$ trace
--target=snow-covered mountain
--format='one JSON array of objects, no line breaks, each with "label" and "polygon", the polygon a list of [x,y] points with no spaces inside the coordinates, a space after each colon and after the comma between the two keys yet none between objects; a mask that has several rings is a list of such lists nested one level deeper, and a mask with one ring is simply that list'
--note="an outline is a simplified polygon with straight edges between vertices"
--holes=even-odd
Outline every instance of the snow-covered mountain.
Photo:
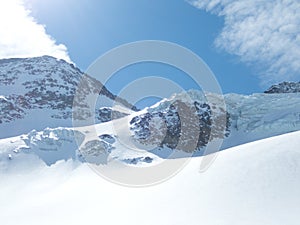
[{"label": "snow-covered mountain", "polygon": [[[0,158],[11,161],[17,160],[25,155],[30,155],[38,158],[48,165],[52,165],[61,160],[72,159],[79,162],[87,162],[98,165],[107,163],[113,160],[123,164],[146,165],[153,163],[158,163],[168,158],[177,158],[193,156],[200,156],[205,153],[207,143],[215,140],[224,139],[221,149],[226,149],[230,147],[265,138],[300,130],[300,93],[282,94],[256,94],[249,96],[230,94],[224,96],[226,109],[218,106],[221,96],[213,94],[208,94],[210,101],[209,106],[204,96],[199,91],[190,91],[186,93],[175,94],[170,99],[165,99],[151,107],[116,120],[91,126],[72,128],[49,128],[39,131],[32,131],[28,133],[11,139],[9,148],[2,152]],[[217,123],[212,124],[212,107],[217,114],[213,116]],[[225,121],[218,119],[223,114]],[[188,125],[182,130],[183,123]],[[195,112],[189,109],[195,107]],[[8,142],[6,138],[2,141]],[[219,120],[223,125],[218,124]]]},{"label": "snow-covered mountain", "polygon": [[274,85],[272,85],[269,89],[264,92],[265,93],[273,94],[274,93],[299,93],[300,91],[300,82],[284,82]]},{"label": "snow-covered mountain", "polygon": [[[130,122],[130,128],[133,133],[134,139],[141,144],[148,145],[152,144],[175,149],[181,136],[184,135],[185,145],[180,146],[181,149],[188,152],[196,149],[190,149],[191,143],[197,140],[197,144],[196,148],[200,149],[206,146],[208,142],[217,139],[224,138],[223,149],[252,141],[286,133],[300,130],[300,93],[268,94],[254,94],[249,96],[234,94],[229,94],[222,96],[214,94],[206,94],[210,100],[209,104],[202,93],[197,91],[188,91],[188,92],[173,95],[170,99],[165,99],[151,107],[148,108],[134,116]],[[181,131],[182,121],[187,124],[185,134]],[[225,107],[220,103],[224,98]],[[216,114],[212,115],[213,108]],[[191,133],[192,129],[194,133]]]},{"label": "snow-covered mountain", "polygon": [[[48,165],[54,164],[58,161],[72,159],[76,161],[85,161],[96,164],[106,164],[111,158],[126,164],[134,164],[141,165],[158,162],[177,152],[172,158],[206,154],[205,149],[209,143],[223,140],[222,149],[273,136],[300,130],[300,92],[292,93],[254,94],[249,96],[234,94],[229,94],[222,96],[211,93],[205,95],[201,92],[192,90],[174,95],[136,113],[136,108],[123,99],[119,98],[111,93],[97,80],[84,74],[73,65],[48,56],[34,58],[20,59],[8,59],[0,60],[0,85],[1,89],[0,106],[0,138],[17,136],[10,149],[2,152],[4,158],[14,159],[25,153],[29,152],[38,157]],[[96,105],[96,112],[95,116],[97,135],[91,139],[91,134],[94,127],[84,123],[84,127],[70,128],[65,127],[72,127],[72,119],[83,120],[90,116],[90,109],[84,103],[89,101],[88,96],[92,93],[100,93]],[[73,105],[80,105],[80,111],[72,116],[72,109]],[[118,111],[111,109],[115,100],[120,106]],[[290,90],[291,83],[285,83],[285,87],[281,86],[281,90]],[[146,150],[138,153],[132,152],[131,148]],[[76,91],[80,91],[80,98],[74,97]],[[113,116],[116,120],[110,121]]]},{"label": "snow-covered mountain", "polygon": [[[124,116],[132,112],[131,109],[136,110],[136,108],[125,100],[117,97],[106,89],[100,82],[86,75],[73,65],[68,63],[63,60],[58,60],[49,56],[42,57],[18,59],[4,59],[0,60],[0,138],[14,136],[29,132],[33,129],[41,130],[47,127],[72,126],[72,107],[76,90],[83,77],[85,82],[80,91],[84,92],[82,96],[88,96],[89,93],[96,92],[100,94],[96,105],[95,122],[105,122],[110,120],[111,116],[111,107],[115,101],[119,104],[123,106],[123,111],[114,113],[114,118]],[[82,115],[76,119],[84,119],[85,115]]]},{"label": "snow-covered mountain", "polygon": [[[300,129],[300,91],[290,91],[289,85],[261,94],[246,95],[230,94],[222,96],[211,93],[202,93],[194,90],[176,94],[140,111],[126,101],[115,96],[97,81],[83,73],[73,65],[51,57],[45,56],[36,58],[0,60],[0,213],[1,224],[9,225],[22,224],[108,224],[222,224],[266,224],[279,225],[283,224],[296,225],[299,220],[298,206],[300,185],[299,181],[300,171],[299,133]],[[131,189],[115,185],[97,176],[86,165],[108,170],[110,174],[150,168],[162,165],[166,162],[172,164],[184,161],[191,156],[190,163],[173,178],[159,185],[141,189]],[[91,125],[72,128],[72,105],[80,105],[84,113],[76,115],[78,120],[83,119],[90,113],[83,103],[90,92],[98,94],[101,90],[96,106],[96,125]],[[206,154],[206,146],[210,143],[218,142],[224,140],[217,158],[205,173],[199,173],[200,165]],[[75,99],[74,95],[80,83],[83,99]],[[114,101],[121,105],[118,111],[111,107]],[[165,172],[159,168],[153,176]],[[81,83],[82,76],[86,77],[85,82]],[[149,178],[141,172],[142,178]],[[123,180],[128,177],[120,176]]]}]

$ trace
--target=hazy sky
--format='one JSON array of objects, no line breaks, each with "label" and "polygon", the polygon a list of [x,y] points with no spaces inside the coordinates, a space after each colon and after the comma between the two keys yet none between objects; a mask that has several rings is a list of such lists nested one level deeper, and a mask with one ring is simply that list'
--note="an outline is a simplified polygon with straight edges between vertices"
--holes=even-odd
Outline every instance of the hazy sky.
[{"label": "hazy sky", "polygon": [[[221,86],[224,93],[234,92],[246,94],[263,91],[270,84],[285,80],[300,80],[300,31],[300,3],[296,0],[276,0],[272,1],[264,0],[242,0],[238,1],[224,0],[203,1],[165,0],[80,0],[76,1],[66,0],[14,0],[8,1],[0,0],[0,58],[37,56],[48,54],[74,62],[84,72],[92,62],[107,51],[122,44],[142,40],[161,40],[173,42],[188,48],[201,57],[213,71]],[[194,82],[189,81],[182,72],[168,66],[151,63],[146,63],[129,67],[117,73],[107,85],[115,94],[127,83],[139,77],[157,75],[171,79],[180,84],[186,89],[195,88]]]}]

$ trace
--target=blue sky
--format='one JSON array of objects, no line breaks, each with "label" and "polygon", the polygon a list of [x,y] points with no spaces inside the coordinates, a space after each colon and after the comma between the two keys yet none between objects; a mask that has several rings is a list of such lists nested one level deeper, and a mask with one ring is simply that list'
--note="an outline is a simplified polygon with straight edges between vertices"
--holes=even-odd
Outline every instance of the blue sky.
[{"label": "blue sky", "polygon": [[[174,42],[188,48],[200,56],[208,65],[212,69],[225,93],[232,92],[248,94],[261,91],[258,79],[253,75],[254,71],[241,62],[235,57],[216,49],[213,42],[223,26],[223,19],[199,9],[182,0],[156,0],[152,1],[146,0],[133,0],[129,1],[117,0],[108,0],[72,1],[68,0],[63,2],[55,1],[50,6],[41,1],[32,2],[32,15],[41,23],[46,25],[48,33],[52,35],[59,43],[63,43],[68,47],[69,55],[79,68],[84,70],[98,57],[113,48],[125,43],[142,40],[162,40]],[[173,79],[188,88],[195,88],[194,84],[188,80],[186,75],[171,67],[152,63],[141,65],[132,66],[120,72],[107,86],[116,93],[124,84],[141,76],[158,75]]]},{"label": "blue sky", "polygon": [[[75,1],[67,0],[63,1],[57,0],[11,0],[27,10],[23,19],[20,15],[18,26],[29,27],[28,32],[16,35],[17,27],[13,35],[20,46],[33,37],[38,40],[26,44],[29,48],[18,54],[0,54],[0,58],[16,56],[35,56],[49,53],[60,58],[71,59],[81,70],[85,71],[91,63],[104,53],[122,44],[143,40],[161,40],[173,42],[190,49],[202,58],[214,73],[224,93],[232,93],[250,94],[256,92],[261,92],[271,84],[286,80],[299,80],[300,60],[300,34],[299,26],[300,18],[297,12],[300,4],[297,0],[276,0],[271,5],[269,0],[217,0],[213,1],[203,0],[189,2],[182,0],[82,0]],[[152,63],[145,63],[128,67],[117,73],[107,85],[115,94],[129,82],[141,77],[156,75],[172,79],[187,89],[197,87],[182,72],[169,66]],[[0,39],[0,47],[9,49],[12,45],[4,42]],[[4,5],[3,12],[10,11],[4,9],[8,5]],[[15,6],[9,10],[15,10]],[[13,46],[19,46],[14,42]],[[45,47],[41,48],[38,43]],[[28,24],[24,24],[27,19]]]}]

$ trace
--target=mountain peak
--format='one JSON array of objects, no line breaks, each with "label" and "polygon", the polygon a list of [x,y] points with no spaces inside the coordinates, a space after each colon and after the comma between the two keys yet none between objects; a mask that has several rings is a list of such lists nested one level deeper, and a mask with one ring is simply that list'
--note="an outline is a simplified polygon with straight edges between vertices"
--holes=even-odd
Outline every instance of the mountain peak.
[{"label": "mountain peak", "polygon": [[280,93],[296,93],[300,92],[300,82],[284,82],[274,85],[272,85],[269,89],[264,92],[265,93],[269,94]]},{"label": "mountain peak", "polygon": [[[101,118],[103,112],[99,109],[102,107],[111,107],[116,102],[120,103],[124,108],[131,109],[136,109],[133,105],[111,93],[101,82],[85,74],[72,64],[61,59],[57,59],[51,56],[42,56],[31,58],[20,58],[4,59],[0,60],[0,97],[2,95],[0,109],[0,137],[6,137],[18,135],[29,131],[33,129],[43,129],[48,126],[52,127],[61,126],[72,126],[72,108],[75,100],[74,97],[79,85],[84,77],[83,96],[83,100],[88,101],[87,97],[90,92],[99,94],[96,106],[95,120],[100,123],[109,119],[105,113],[105,119]],[[81,115],[80,119],[85,120],[84,115]],[[15,126],[19,129],[10,129]],[[114,113],[121,116],[122,114]]]}]

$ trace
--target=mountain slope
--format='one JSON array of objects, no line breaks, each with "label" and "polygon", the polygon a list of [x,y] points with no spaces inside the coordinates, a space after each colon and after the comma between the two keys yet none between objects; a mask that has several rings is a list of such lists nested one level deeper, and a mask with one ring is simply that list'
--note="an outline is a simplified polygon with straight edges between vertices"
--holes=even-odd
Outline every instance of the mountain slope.
[{"label": "mountain slope", "polygon": [[[115,102],[124,107],[125,115],[132,112],[131,109],[136,110],[136,108],[123,99],[117,97],[110,92],[98,81],[82,73],[79,69],[63,60],[58,60],[49,56],[42,57],[18,59],[0,59],[0,138],[14,136],[26,133],[33,129],[41,130],[47,127],[72,126],[72,108],[73,104],[78,104],[74,98],[78,86],[84,81],[84,85],[81,90],[83,98],[80,102],[83,106],[89,93],[99,93],[99,97],[96,104],[96,122],[101,122],[110,120],[107,112],[107,108],[103,111],[101,107],[111,107]],[[124,114],[116,112],[115,116],[124,116]],[[85,119],[83,114],[82,117],[76,119]]]},{"label": "mountain slope", "polygon": [[133,189],[113,184],[98,176],[85,165],[78,165],[71,162],[65,163],[59,163],[51,167],[39,166],[25,170],[24,165],[19,167],[12,167],[4,173],[0,173],[1,180],[0,191],[0,219],[3,224],[8,225],[22,224],[27,225],[43,224],[47,225],[78,224],[86,223],[91,224],[158,224],[223,225],[239,224],[248,225],[280,225],[284,224],[293,225],[298,225],[299,220],[300,184],[300,147],[299,131],[235,147],[219,153],[217,159],[205,173],[198,173],[201,158],[193,158],[187,166],[178,174],[170,180],[161,184],[145,188]]},{"label": "mountain slope", "polygon": [[[89,102],[88,95],[100,92],[96,105],[95,118],[91,118],[91,125],[94,121],[98,123],[107,122],[114,118],[124,117],[129,114],[136,115],[136,118],[130,116],[131,120],[128,127],[134,135],[137,142],[146,145],[153,145],[174,149],[179,147],[189,152],[205,147],[210,139],[216,139],[225,137],[224,148],[255,140],[289,132],[300,130],[300,103],[297,83],[290,83],[286,82],[272,87],[268,90],[282,90],[279,92],[297,92],[295,93],[276,93],[272,91],[273,94],[255,94],[248,96],[233,94],[228,94],[224,96],[226,107],[219,103],[222,97],[209,93],[213,102],[211,106],[200,92],[194,91],[177,94],[162,101],[138,114],[132,113],[137,109],[123,99],[112,94],[98,81],[84,74],[73,65],[48,56],[34,58],[20,59],[8,59],[0,60],[0,138],[16,136],[27,133],[34,129],[40,131],[48,127],[72,127],[72,109],[77,126],[87,126],[86,119],[93,116],[89,108]],[[187,128],[187,132],[181,132],[184,128],[181,123],[187,123],[192,126]],[[113,103],[118,103],[120,108],[112,110]],[[74,106],[80,106],[80,111],[74,110]],[[219,110],[214,116],[213,107]],[[73,98],[76,92],[80,93],[77,98]],[[186,141],[179,143],[180,138]],[[214,119],[219,123],[213,123]]]},{"label": "mountain slope", "polygon": [[[205,95],[211,100],[208,102],[205,96],[200,92],[191,90],[191,91],[175,94],[171,97],[160,102],[138,113],[131,115],[130,128],[133,133],[134,139],[140,144],[145,145],[154,145],[176,149],[180,138],[183,137],[187,144],[179,146],[183,151],[190,152],[189,146],[191,146],[189,139],[195,145],[192,150],[204,148],[209,141],[224,138],[223,149],[252,141],[300,130],[300,93],[264,94],[254,94],[249,96],[234,94],[227,94],[223,96],[209,93]],[[224,99],[225,106],[222,105],[222,99]],[[182,123],[185,125],[182,130]]]},{"label": "mountain slope", "polygon": [[[61,160],[86,161],[95,164],[105,164],[114,160],[127,165],[147,166],[156,164],[167,158],[179,158],[193,156],[200,156],[207,153],[206,145],[223,137],[222,150],[230,147],[273,136],[300,130],[300,98],[299,93],[291,94],[257,94],[246,96],[233,94],[225,95],[226,111],[218,106],[220,99],[219,95],[210,94],[211,106],[207,105],[199,92],[191,91],[187,93],[176,94],[169,99],[165,99],[151,107],[116,120],[91,126],[72,128],[56,128],[33,131],[18,137],[12,138],[8,148],[2,148],[0,152],[10,163],[17,161],[19,157],[28,156],[38,157],[42,161],[48,165],[52,165]],[[221,114],[227,115],[224,125],[213,125],[211,121],[211,110],[213,106]],[[195,112],[191,111],[198,121],[190,121],[191,114],[186,113],[177,114],[177,107],[184,102],[184,110],[197,106]],[[187,125],[182,131],[182,121]],[[200,128],[199,132],[195,134],[194,130]],[[210,134],[211,130],[213,134],[211,138]]]}]

